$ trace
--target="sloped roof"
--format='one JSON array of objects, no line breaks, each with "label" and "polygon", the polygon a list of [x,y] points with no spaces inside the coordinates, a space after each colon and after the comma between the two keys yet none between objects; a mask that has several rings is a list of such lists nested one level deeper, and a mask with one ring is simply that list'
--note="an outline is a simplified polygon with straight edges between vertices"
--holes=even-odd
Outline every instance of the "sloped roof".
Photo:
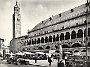
[{"label": "sloped roof", "polygon": [[[43,21],[42,21],[35,26],[31,31],[27,31],[29,32],[42,28],[46,26],[51,25],[57,23],[57,20],[61,21],[63,19],[70,17],[72,14],[72,16],[76,14],[77,13],[79,13],[85,11],[86,10],[85,6],[86,8],[86,4],[83,4],[79,6],[71,9],[67,11],[60,13],[57,15],[51,17]],[[74,10],[73,11],[73,12],[70,11]],[[61,15],[61,16],[60,17],[60,15]]]}]

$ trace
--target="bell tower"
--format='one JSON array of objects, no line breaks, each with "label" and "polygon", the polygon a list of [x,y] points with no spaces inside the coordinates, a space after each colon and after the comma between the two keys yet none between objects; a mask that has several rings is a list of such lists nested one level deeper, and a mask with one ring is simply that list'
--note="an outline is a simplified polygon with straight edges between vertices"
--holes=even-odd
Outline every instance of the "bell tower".
[{"label": "bell tower", "polygon": [[20,6],[16,0],[16,6],[15,4],[14,8],[13,21],[13,39],[21,36],[21,17],[20,10]]}]

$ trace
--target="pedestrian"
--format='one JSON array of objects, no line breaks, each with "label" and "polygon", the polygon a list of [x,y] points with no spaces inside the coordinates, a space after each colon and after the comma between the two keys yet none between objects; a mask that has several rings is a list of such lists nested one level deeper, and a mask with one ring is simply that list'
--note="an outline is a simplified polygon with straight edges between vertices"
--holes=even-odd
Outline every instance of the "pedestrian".
[{"label": "pedestrian", "polygon": [[49,67],[50,65],[51,67],[51,62],[52,62],[51,58],[48,56]]},{"label": "pedestrian", "polygon": [[35,60],[35,63],[37,63],[37,57],[35,55],[35,59],[34,57]]}]

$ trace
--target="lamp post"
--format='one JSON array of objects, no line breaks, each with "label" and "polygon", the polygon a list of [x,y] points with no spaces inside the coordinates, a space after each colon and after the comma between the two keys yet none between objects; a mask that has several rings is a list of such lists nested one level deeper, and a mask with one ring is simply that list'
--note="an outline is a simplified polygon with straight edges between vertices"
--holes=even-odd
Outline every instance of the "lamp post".
[{"label": "lamp post", "polygon": [[59,50],[59,54],[58,63],[58,67],[64,67],[64,63],[62,63],[62,58],[63,54],[62,47],[61,41],[59,44],[58,42]]}]

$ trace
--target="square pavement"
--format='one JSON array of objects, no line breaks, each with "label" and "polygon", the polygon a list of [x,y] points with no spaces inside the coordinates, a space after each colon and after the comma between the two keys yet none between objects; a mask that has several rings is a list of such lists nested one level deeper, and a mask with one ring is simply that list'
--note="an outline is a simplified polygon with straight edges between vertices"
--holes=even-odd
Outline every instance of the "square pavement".
[{"label": "square pavement", "polygon": [[30,60],[29,63],[36,66],[47,67],[53,67],[57,67],[57,64],[58,60],[54,59],[53,58],[51,65],[52,66],[49,66],[48,60],[37,60],[37,63],[35,63],[35,60]]}]

